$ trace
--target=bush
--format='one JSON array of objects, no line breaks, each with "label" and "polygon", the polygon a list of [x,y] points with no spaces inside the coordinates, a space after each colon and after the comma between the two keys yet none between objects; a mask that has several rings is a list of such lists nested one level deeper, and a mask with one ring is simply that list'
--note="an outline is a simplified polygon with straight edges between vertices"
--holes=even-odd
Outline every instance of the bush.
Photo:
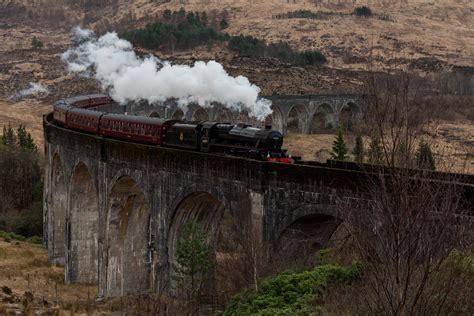
[{"label": "bush", "polygon": [[326,58],[321,52],[317,51],[306,51],[297,55],[297,60],[298,64],[304,65],[308,65],[321,64],[326,63]]},{"label": "bush", "polygon": [[311,305],[316,299],[321,298],[321,293],[326,289],[333,286],[343,284],[359,278],[362,271],[362,266],[358,262],[346,267],[335,265],[327,265],[319,266],[310,271],[294,272],[287,272],[262,282],[258,292],[251,290],[247,290],[234,296],[223,315],[249,315],[253,314],[264,315],[303,315],[310,314],[312,309]]},{"label": "bush", "polygon": [[38,236],[32,236],[27,238],[21,235],[17,234],[13,232],[0,231],[0,238],[3,238],[6,242],[10,242],[11,240],[24,241],[35,244],[42,244],[42,237]]},{"label": "bush", "polygon": [[35,36],[32,39],[32,43],[31,41],[32,48],[37,49],[39,49],[43,47],[43,43]]},{"label": "bush", "polygon": [[265,42],[251,36],[238,35],[231,38],[229,42],[229,49],[230,49],[242,56],[255,57],[263,57],[267,56],[279,59],[280,60],[294,64],[303,65],[307,65],[322,64],[326,62],[325,56],[320,51],[307,51],[299,53],[294,52],[287,42],[283,42],[267,45]]},{"label": "bush", "polygon": [[308,10],[295,10],[297,11],[292,11],[288,12],[285,14],[279,14],[275,16],[275,18],[280,19],[305,18],[308,19],[317,19],[321,20],[336,16],[343,16],[348,15],[347,13],[328,11],[319,11],[315,12]]},{"label": "bush", "polygon": [[259,52],[259,48],[262,49],[264,48],[264,43],[257,39],[251,36],[246,36],[241,35],[237,36],[234,36],[230,39],[228,48],[242,56],[256,56],[260,55]]},{"label": "bush", "polygon": [[368,17],[372,16],[372,12],[370,8],[366,6],[362,6],[360,7],[356,7],[353,12],[353,14],[357,16]]}]

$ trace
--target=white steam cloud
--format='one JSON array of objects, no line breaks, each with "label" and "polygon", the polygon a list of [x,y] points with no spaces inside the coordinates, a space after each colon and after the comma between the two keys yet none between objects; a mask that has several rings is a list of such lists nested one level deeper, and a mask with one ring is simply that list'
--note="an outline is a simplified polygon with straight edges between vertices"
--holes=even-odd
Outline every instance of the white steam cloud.
[{"label": "white steam cloud", "polygon": [[44,86],[42,84],[30,82],[29,85],[29,87],[24,89],[19,92],[18,91],[17,97],[20,98],[26,97],[34,95],[43,94],[48,94],[49,92],[49,90]]},{"label": "white steam cloud", "polygon": [[177,98],[179,106],[184,108],[190,103],[194,102],[204,107],[211,107],[213,102],[218,102],[234,111],[247,111],[249,115],[261,120],[272,113],[271,106],[271,101],[258,97],[261,90],[244,76],[231,77],[224,69],[222,65],[214,61],[205,62],[199,61],[192,66],[182,65],[173,65],[168,62],[164,62],[152,56],[143,59],[138,57],[134,52],[131,43],[118,37],[116,33],[108,33],[98,38],[90,31],[77,28],[73,30],[76,43],[80,43],[78,46],[67,51],[62,55],[62,59],[67,65],[69,71],[89,75],[94,74],[95,78],[101,83],[103,89],[108,90],[113,99],[121,103],[132,101],[146,100],[150,103],[162,102],[170,98]]}]

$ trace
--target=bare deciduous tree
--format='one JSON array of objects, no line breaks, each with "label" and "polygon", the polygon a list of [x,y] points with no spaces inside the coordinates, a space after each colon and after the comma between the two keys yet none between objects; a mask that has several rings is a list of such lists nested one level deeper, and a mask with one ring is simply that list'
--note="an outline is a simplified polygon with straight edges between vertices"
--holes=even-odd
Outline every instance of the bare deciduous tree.
[{"label": "bare deciduous tree", "polygon": [[367,178],[363,184],[370,207],[354,209],[344,201],[340,202],[341,210],[347,213],[348,229],[352,236],[354,247],[367,266],[363,288],[359,295],[359,308],[355,312],[362,313],[396,315],[422,315],[443,314],[449,311],[448,299],[461,279],[454,269],[447,269],[452,264],[452,253],[457,249],[465,249],[472,245],[469,234],[472,227],[472,220],[468,213],[472,207],[472,192],[467,194],[465,186],[459,184],[465,181],[462,175],[439,173],[412,169],[416,150],[420,140],[424,139],[427,124],[432,123],[430,110],[418,103],[416,94],[412,89],[408,75],[400,74],[395,77],[386,78],[377,82],[373,77],[369,84],[368,110],[365,117],[367,127],[373,136],[379,137],[382,146],[385,167],[371,168],[372,176]]}]

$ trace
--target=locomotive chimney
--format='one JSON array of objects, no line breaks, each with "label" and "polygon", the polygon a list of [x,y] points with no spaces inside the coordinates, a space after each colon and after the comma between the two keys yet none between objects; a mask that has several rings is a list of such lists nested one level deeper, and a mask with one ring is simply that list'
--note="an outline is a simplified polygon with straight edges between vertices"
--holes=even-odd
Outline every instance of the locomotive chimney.
[{"label": "locomotive chimney", "polygon": [[265,129],[267,130],[271,130],[272,126],[270,125],[265,125]]}]

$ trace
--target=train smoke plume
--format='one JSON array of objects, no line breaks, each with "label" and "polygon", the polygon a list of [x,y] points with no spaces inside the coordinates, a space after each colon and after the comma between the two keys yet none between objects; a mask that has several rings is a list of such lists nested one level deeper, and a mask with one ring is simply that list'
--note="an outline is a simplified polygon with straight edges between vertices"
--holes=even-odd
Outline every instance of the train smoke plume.
[{"label": "train smoke plume", "polygon": [[10,98],[16,100],[20,100],[27,97],[34,96],[44,96],[48,94],[49,94],[49,90],[46,87],[39,83],[30,82],[28,87],[20,91]]},{"label": "train smoke plume", "polygon": [[77,46],[63,53],[62,59],[67,65],[69,71],[83,74],[88,76],[93,75],[117,102],[124,103],[128,101],[146,100],[150,103],[162,102],[170,98],[176,98],[180,107],[184,108],[190,103],[195,102],[204,107],[212,107],[211,102],[219,102],[231,110],[236,111],[247,111],[250,116],[262,120],[271,113],[271,101],[258,97],[261,90],[258,86],[251,84],[247,78],[242,76],[232,77],[226,72],[221,64],[215,61],[204,62],[200,61],[195,62],[193,66],[181,65],[175,65],[152,56],[141,58],[135,54],[131,43],[118,37],[116,33],[108,33],[98,38],[90,31],[76,28],[74,40]]}]

